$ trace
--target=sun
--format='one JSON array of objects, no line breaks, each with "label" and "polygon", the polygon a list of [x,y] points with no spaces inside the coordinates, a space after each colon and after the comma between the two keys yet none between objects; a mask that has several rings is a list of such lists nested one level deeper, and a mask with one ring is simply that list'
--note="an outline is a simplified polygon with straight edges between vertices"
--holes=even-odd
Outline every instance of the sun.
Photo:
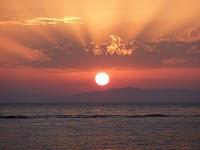
[{"label": "sun", "polygon": [[99,72],[101,73],[97,73],[95,77],[95,81],[97,85],[98,84],[100,86],[104,86],[108,84],[109,82],[109,75],[108,74],[104,72]]}]

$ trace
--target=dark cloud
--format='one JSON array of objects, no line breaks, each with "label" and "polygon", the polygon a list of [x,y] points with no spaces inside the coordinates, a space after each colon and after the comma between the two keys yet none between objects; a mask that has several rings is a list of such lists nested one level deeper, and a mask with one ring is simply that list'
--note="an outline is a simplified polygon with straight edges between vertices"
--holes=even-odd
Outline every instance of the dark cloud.
[{"label": "dark cloud", "polygon": [[[10,30],[4,30],[5,28],[0,29],[0,37],[8,39],[14,39],[15,47],[6,47],[6,52],[11,49],[15,52],[12,56],[3,54],[0,58],[0,63],[1,67],[10,67],[27,66],[37,68],[69,68],[108,67],[116,67],[114,66],[123,67],[151,68],[168,67],[191,67],[200,66],[200,50],[199,29],[190,29],[175,38],[165,37],[150,40],[144,39],[134,39],[129,41],[124,37],[115,34],[111,34],[105,39],[99,42],[92,40],[91,35],[90,35],[86,24],[81,24],[77,26],[69,26],[69,25],[53,27],[49,27],[49,25],[40,27],[40,26],[34,28],[35,33],[29,26],[15,28],[13,27],[6,27]],[[29,59],[30,54],[36,57],[35,59]],[[19,57],[14,54],[19,51],[20,57]],[[0,46],[2,51],[5,46],[2,49],[2,43]]]},{"label": "dark cloud", "polygon": [[[40,52],[43,53],[49,57],[48,61],[39,62],[39,61],[26,62],[24,65],[29,65],[33,67],[48,67],[52,68],[56,67],[61,68],[76,68],[99,67],[116,67],[114,66],[123,67],[141,67],[148,68],[166,67],[170,66],[175,67],[192,67],[200,65],[199,53],[200,45],[199,41],[192,41],[188,42],[180,41],[158,41],[154,42],[144,41],[133,41],[126,46],[133,52],[129,55],[120,55],[114,52],[110,55],[107,50],[109,43],[104,43],[98,47],[94,44],[89,44],[85,47],[76,44],[74,45],[66,41],[66,43],[57,46],[44,49],[39,49]],[[98,56],[96,53],[97,49],[99,51]]]}]

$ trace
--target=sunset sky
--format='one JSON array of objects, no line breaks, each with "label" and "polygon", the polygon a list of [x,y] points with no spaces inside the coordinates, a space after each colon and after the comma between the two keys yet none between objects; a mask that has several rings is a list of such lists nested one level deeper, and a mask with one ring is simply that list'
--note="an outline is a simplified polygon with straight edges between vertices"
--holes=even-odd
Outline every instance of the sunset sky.
[{"label": "sunset sky", "polygon": [[[169,88],[194,89],[200,89],[200,0],[91,0],[1,0],[0,2],[0,96],[5,99],[10,99],[20,96],[30,97],[57,96],[63,96],[87,91],[102,90],[111,88],[126,87],[132,86],[146,89]],[[110,76],[110,83],[104,87],[100,87],[94,82],[95,74],[102,71],[107,72]]]}]

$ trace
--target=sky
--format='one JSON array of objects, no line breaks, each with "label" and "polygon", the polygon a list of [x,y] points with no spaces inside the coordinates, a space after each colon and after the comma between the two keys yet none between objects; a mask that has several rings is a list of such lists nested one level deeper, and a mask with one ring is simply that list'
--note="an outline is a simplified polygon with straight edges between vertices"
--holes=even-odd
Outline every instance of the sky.
[{"label": "sky", "polygon": [[[147,89],[175,88],[200,90],[200,84],[200,1],[198,0],[133,0],[30,0],[0,0],[0,95],[1,99],[13,99],[18,96],[33,97],[37,97],[50,96],[48,97],[71,95],[71,94],[97,90],[105,90],[111,88],[128,87],[132,86]],[[95,74],[102,71],[107,72],[110,77],[110,83],[104,87],[100,87],[94,82]]]}]

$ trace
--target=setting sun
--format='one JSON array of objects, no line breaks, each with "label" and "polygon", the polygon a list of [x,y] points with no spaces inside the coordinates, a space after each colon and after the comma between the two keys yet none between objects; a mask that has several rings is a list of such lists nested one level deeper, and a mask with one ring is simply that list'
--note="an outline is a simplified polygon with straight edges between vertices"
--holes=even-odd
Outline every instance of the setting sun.
[{"label": "setting sun", "polygon": [[98,85],[103,86],[107,85],[109,82],[109,75],[106,73],[104,72],[100,72],[102,73],[97,73],[95,77],[95,81]]}]

